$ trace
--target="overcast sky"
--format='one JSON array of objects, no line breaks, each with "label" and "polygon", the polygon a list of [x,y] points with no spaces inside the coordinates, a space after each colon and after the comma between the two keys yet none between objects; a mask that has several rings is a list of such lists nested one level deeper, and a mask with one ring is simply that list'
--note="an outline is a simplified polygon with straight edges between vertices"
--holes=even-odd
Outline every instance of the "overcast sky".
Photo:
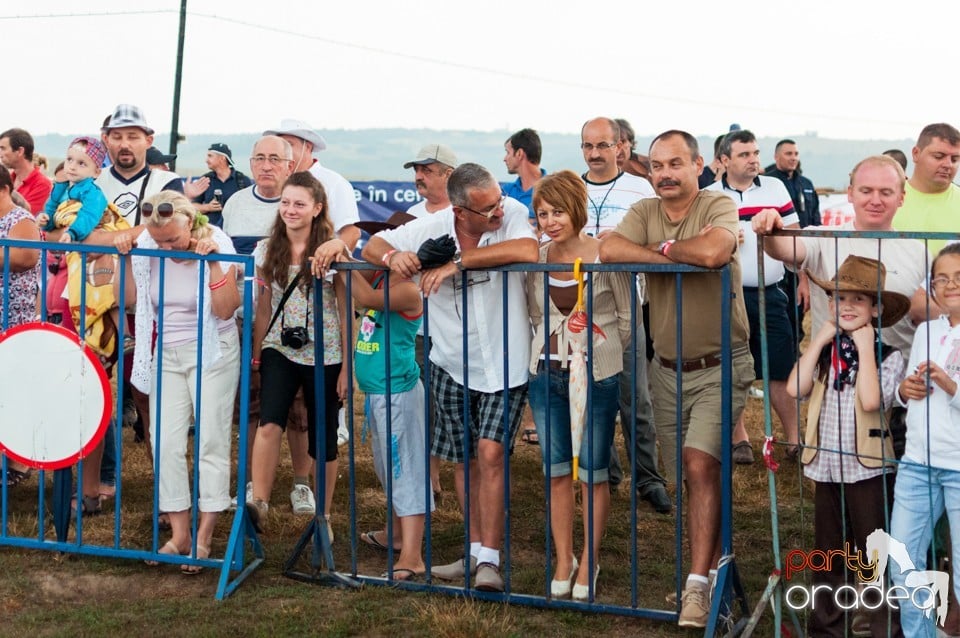
[{"label": "overcast sky", "polygon": [[[960,124],[956,34],[960,5],[956,0],[872,3],[817,0],[712,2],[585,2],[527,0],[471,2],[309,1],[189,0],[180,115],[181,133],[260,131],[289,116],[307,120],[318,129],[390,127],[493,130],[532,127],[545,131],[577,132],[585,119],[602,114],[630,119],[639,134],[655,134],[670,127],[713,136],[736,122],[762,136],[787,136],[816,130],[823,138],[914,138],[924,124],[938,120]],[[91,134],[118,102],[138,103],[159,133],[171,130],[179,1],[43,0],[36,3],[5,3],[0,13],[7,70],[1,127],[21,126],[35,133]]]}]

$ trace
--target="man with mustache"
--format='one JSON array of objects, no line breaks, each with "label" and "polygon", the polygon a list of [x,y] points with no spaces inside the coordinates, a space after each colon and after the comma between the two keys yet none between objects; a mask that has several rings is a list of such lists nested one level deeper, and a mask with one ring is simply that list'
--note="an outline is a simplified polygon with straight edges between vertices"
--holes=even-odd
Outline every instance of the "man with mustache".
[{"label": "man with mustache", "polygon": [[[664,478],[659,474],[655,432],[647,379],[647,343],[645,325],[640,304],[644,301],[644,279],[641,274],[638,279],[638,306],[636,310],[636,345],[624,349],[623,370],[620,374],[620,421],[628,454],[631,464],[627,469],[628,474],[635,463],[637,478],[634,488],[640,498],[649,502],[658,513],[669,514],[673,506],[666,491]],[[601,238],[616,228],[630,207],[643,198],[656,197],[654,190],[646,179],[622,171],[618,166],[618,155],[623,152],[620,127],[612,118],[600,117],[588,121],[582,126],[581,147],[588,170],[582,176],[588,191],[586,233]],[[624,473],[614,444],[611,454],[610,473],[610,485],[613,490],[621,482]],[[675,465],[673,458],[663,456],[668,476]],[[631,397],[636,394],[636,419],[631,419]],[[636,373],[632,375],[634,354],[636,355]]]},{"label": "man with mustache", "polygon": [[[906,185],[904,202],[894,218],[894,229],[901,231],[956,232],[960,224],[960,188],[953,182],[960,167],[960,131],[952,125],[944,123],[935,123],[924,127],[912,152],[914,171]],[[936,255],[946,242],[941,240],[927,242],[931,255]]]},{"label": "man with mustache", "polygon": [[[665,264],[687,264],[714,269],[730,264],[731,300],[722,299],[720,274],[712,272],[683,275],[679,298],[675,274],[650,272],[646,275],[650,301],[650,328],[656,355],[650,371],[655,421],[668,466],[676,456],[677,429],[681,428],[683,473],[688,495],[688,540],[690,548],[690,574],[686,580],[678,624],[682,627],[705,627],[710,609],[710,580],[715,576],[720,553],[721,390],[721,358],[729,357],[732,363],[731,414],[735,421],[743,409],[747,390],[754,377],[748,342],[749,328],[741,292],[740,254],[737,248],[738,225],[736,206],[724,194],[698,189],[698,176],[704,167],[696,139],[685,131],[669,130],[656,137],[650,146],[651,173],[658,198],[643,199],[632,206],[618,227],[601,241],[600,257],[603,262]],[[730,303],[730,351],[721,353],[722,338],[719,317],[724,303]],[[677,319],[682,322],[682,345],[677,342]],[[678,318],[678,303],[682,297],[682,313]],[[678,401],[683,418],[677,422]]]},{"label": "man with mustache", "polygon": [[[415,159],[404,164],[404,168],[413,168],[415,172],[415,185],[418,193],[423,199],[408,209],[407,213],[419,218],[432,215],[451,206],[447,191],[447,182],[451,174],[458,164],[458,159],[451,148],[442,144],[427,144],[420,149]],[[415,345],[415,357],[420,366],[420,375],[425,387],[427,387],[425,376],[425,353],[429,351],[429,347],[425,345],[422,324],[418,330]],[[439,475],[440,459],[436,456],[430,455],[430,475],[432,487],[435,494],[439,494],[442,490]],[[431,424],[437,423],[431,400]]]},{"label": "man with mustache", "polygon": [[414,168],[415,186],[418,193],[423,199],[411,207],[407,212],[416,217],[421,217],[438,212],[450,206],[450,202],[447,192],[447,180],[458,163],[457,157],[451,148],[442,144],[429,144],[422,147],[417,154],[415,159],[406,163],[402,166],[407,169]]},{"label": "man with mustache", "polygon": [[[789,193],[781,181],[775,178],[760,175],[760,151],[754,134],[746,129],[728,133],[720,145],[720,157],[725,169],[724,177],[704,189],[723,193],[733,199],[739,210],[743,275],[743,292],[750,325],[750,348],[753,356],[756,378],[762,378],[761,329],[759,314],[759,295],[764,295],[766,306],[766,321],[770,401],[781,421],[788,446],[787,453],[790,458],[795,458],[799,449],[796,401],[787,394],[786,383],[796,358],[794,333],[788,314],[789,298],[780,286],[785,271],[781,262],[765,256],[763,282],[757,267],[757,239],[751,225],[751,218],[762,210],[773,208],[780,213],[785,228],[799,228],[799,220]],[[753,452],[741,417],[733,433],[734,448],[733,461],[739,464],[753,464]]]}]

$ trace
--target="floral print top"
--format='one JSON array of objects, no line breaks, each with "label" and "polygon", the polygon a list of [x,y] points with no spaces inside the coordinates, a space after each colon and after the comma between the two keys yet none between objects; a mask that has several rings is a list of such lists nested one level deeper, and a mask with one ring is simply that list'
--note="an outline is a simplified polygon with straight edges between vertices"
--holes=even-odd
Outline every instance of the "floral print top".
[{"label": "floral print top", "polygon": [[[262,349],[273,348],[290,361],[304,365],[314,365],[314,322],[316,313],[313,296],[314,287],[312,281],[306,295],[300,281],[290,295],[276,321],[263,340]],[[332,276],[328,276],[322,283],[322,327],[324,358],[324,366],[342,362],[342,349],[340,317]],[[281,344],[281,327],[290,328],[306,326],[309,342],[304,347],[296,349]],[[286,288],[299,271],[299,265],[291,265],[288,274],[289,280],[282,285],[277,282],[271,282],[272,305],[270,319],[273,316]],[[269,239],[265,239],[258,242],[254,251],[255,263],[258,269],[263,268]]]},{"label": "floral print top", "polygon": [[[9,282],[0,279],[0,301],[9,295],[8,316],[2,316],[4,308],[0,303],[0,328],[17,326],[34,320],[37,314],[37,293],[39,288],[40,266],[39,261],[33,268],[19,272],[9,272]],[[22,208],[16,207],[11,211],[0,218],[0,239],[6,239],[14,226],[24,220],[34,221],[33,216]]]}]

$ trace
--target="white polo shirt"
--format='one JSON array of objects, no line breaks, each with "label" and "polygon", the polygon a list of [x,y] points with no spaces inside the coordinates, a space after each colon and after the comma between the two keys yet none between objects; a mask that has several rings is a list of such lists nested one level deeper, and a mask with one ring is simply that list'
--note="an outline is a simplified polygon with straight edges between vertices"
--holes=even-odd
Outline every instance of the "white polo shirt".
[{"label": "white polo shirt", "polygon": [[739,215],[739,224],[743,234],[743,243],[739,245],[741,256],[742,282],[743,287],[757,288],[776,284],[784,277],[784,264],[764,254],[764,284],[760,284],[757,260],[758,241],[751,222],[753,216],[763,210],[769,208],[775,209],[782,215],[784,228],[799,223],[799,218],[794,209],[791,197],[783,183],[778,179],[762,175],[756,177],[746,191],[740,191],[730,186],[725,176],[719,181],[714,182],[703,190],[717,191],[728,195],[737,204]]},{"label": "white polo shirt", "polygon": [[[491,393],[504,389],[504,350],[509,347],[508,387],[514,388],[527,382],[532,334],[525,291],[525,272],[488,272],[479,271],[467,273],[473,280],[486,280],[468,286],[467,331],[468,389]],[[432,342],[430,361],[444,370],[459,384],[463,386],[463,312],[461,276],[458,274],[443,283],[440,290],[428,297],[430,335]],[[381,232],[377,235],[398,250],[416,252],[426,240],[447,234],[456,241],[452,206],[430,215],[419,218],[395,229]],[[528,209],[518,201],[508,197],[505,201],[503,223],[498,230],[482,234],[478,248],[514,239],[536,239],[528,220]],[[507,312],[507,336],[503,334],[503,312]],[[502,297],[505,277],[507,288],[506,300]]]}]

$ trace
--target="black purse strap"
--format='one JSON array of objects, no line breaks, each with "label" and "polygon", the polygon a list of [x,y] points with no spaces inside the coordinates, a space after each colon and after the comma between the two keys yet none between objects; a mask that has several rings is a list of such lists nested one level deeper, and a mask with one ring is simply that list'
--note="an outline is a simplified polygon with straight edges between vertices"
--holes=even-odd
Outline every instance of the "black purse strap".
[{"label": "black purse strap", "polygon": [[284,306],[300,279],[302,273],[298,272],[297,274],[287,287],[273,316],[265,334],[269,334],[278,317],[282,311]]}]

